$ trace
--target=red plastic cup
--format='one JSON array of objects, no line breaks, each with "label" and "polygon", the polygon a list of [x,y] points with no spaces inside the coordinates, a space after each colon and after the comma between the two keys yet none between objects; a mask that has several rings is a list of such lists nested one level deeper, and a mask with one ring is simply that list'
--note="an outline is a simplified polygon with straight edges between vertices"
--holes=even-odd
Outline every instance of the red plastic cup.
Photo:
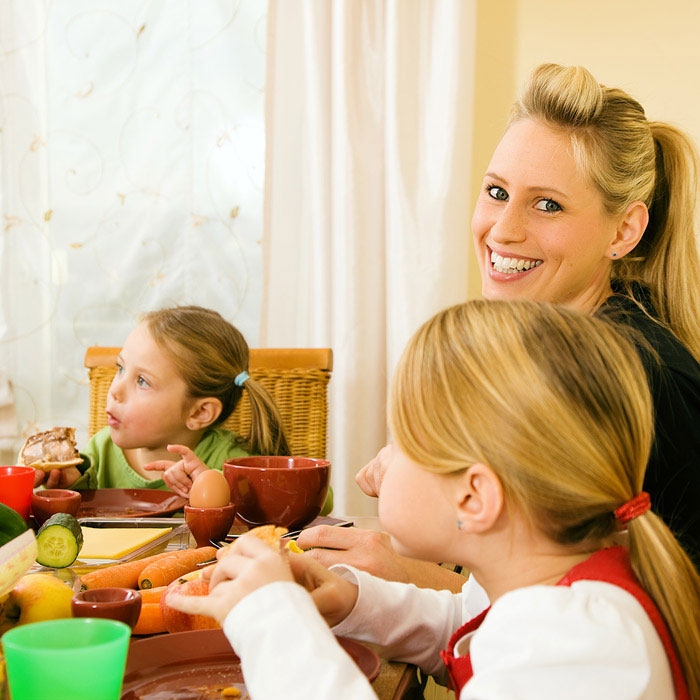
[{"label": "red plastic cup", "polygon": [[18,512],[28,524],[30,514],[31,496],[34,484],[34,468],[26,466],[0,466],[0,501]]}]

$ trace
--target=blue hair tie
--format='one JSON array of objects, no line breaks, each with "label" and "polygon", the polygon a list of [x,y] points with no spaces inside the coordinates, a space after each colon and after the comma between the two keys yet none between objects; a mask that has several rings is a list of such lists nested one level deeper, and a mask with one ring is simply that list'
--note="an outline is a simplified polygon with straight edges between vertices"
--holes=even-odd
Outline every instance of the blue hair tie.
[{"label": "blue hair tie", "polygon": [[236,386],[242,387],[245,383],[250,377],[247,371],[243,371],[235,377],[234,382]]}]

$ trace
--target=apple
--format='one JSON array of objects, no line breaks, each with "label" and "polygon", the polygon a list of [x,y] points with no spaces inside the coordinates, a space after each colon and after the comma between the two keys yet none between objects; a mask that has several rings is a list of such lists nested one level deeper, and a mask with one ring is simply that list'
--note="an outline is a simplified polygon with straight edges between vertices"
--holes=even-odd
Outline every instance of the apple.
[{"label": "apple", "polygon": [[209,581],[199,577],[189,579],[185,577],[177,579],[168,585],[160,600],[161,611],[165,627],[169,633],[205,629],[217,629],[221,627],[214,618],[203,615],[193,615],[179,611],[169,605],[168,601],[173,595],[181,595],[206,596],[209,592]]},{"label": "apple", "polygon": [[71,602],[73,591],[69,585],[52,574],[42,573],[32,573],[23,575],[10,592],[6,601],[2,612],[5,624],[9,626],[47,620],[72,617]]}]

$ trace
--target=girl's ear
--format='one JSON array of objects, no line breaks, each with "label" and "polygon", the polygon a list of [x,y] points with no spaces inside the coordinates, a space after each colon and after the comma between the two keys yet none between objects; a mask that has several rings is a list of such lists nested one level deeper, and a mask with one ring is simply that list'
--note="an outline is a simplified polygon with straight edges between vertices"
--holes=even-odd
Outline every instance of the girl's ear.
[{"label": "girl's ear", "polygon": [[608,253],[609,257],[620,259],[634,249],[641,239],[647,227],[649,219],[649,215],[647,207],[642,201],[635,201],[628,206],[621,220],[618,225],[615,238],[611,243]]},{"label": "girl's ear", "polygon": [[499,478],[488,465],[481,463],[475,463],[464,472],[460,486],[460,494],[457,506],[457,517],[461,530],[474,534],[483,533],[492,528],[502,512],[504,505],[504,497],[502,484]]},{"label": "girl's ear", "polygon": [[222,409],[222,404],[219,399],[211,397],[203,397],[195,400],[190,407],[186,423],[189,430],[201,430],[211,425],[220,416]]}]

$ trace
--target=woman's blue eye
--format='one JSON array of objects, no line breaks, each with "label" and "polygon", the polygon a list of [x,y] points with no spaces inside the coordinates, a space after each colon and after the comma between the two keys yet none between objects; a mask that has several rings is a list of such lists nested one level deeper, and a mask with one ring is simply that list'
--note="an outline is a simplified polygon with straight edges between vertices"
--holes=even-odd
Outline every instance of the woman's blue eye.
[{"label": "woman's blue eye", "polygon": [[117,363],[117,368],[116,373],[118,374],[122,374],[124,370],[123,366],[121,364]]},{"label": "woman's blue eye", "polygon": [[497,200],[502,201],[508,201],[508,193],[502,188],[498,186],[489,186],[486,188],[490,197]]},{"label": "woman's blue eye", "polygon": [[562,207],[554,200],[550,199],[542,199],[537,203],[536,208],[542,211],[553,213],[561,211]]},{"label": "woman's blue eye", "polygon": [[137,379],[137,383],[139,386],[143,386],[147,387],[148,385],[148,383],[146,379],[141,376],[140,375]]}]

